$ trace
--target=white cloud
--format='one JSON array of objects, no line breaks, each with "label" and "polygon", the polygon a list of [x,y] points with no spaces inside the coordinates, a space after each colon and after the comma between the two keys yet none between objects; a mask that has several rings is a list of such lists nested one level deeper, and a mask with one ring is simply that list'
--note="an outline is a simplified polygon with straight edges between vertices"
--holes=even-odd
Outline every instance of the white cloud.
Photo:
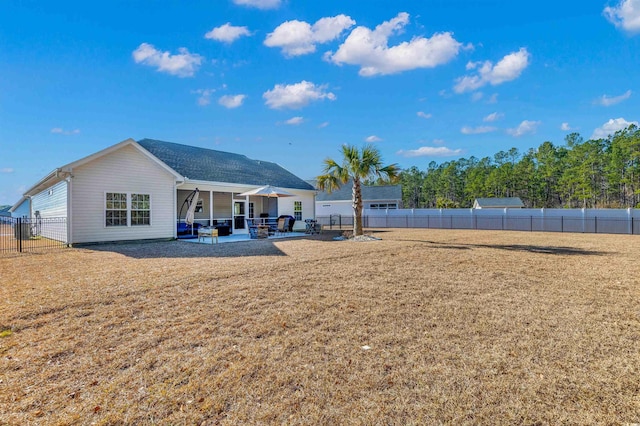
[{"label": "white cloud", "polygon": [[361,66],[359,73],[362,76],[369,76],[391,74],[421,68],[431,68],[448,62],[457,55],[462,45],[452,37],[452,33],[448,32],[434,34],[430,39],[419,36],[413,37],[410,41],[389,47],[388,42],[389,37],[402,31],[409,21],[409,14],[402,12],[394,18],[379,25],[373,30],[363,26],[355,28],[335,53],[329,51],[325,55],[325,59],[339,65],[346,64]]},{"label": "white cloud", "polygon": [[624,94],[617,96],[612,97],[605,95],[602,96],[593,103],[604,106],[609,106],[617,104],[629,98],[632,94],[631,90],[627,90]]},{"label": "white cloud", "polygon": [[625,129],[632,124],[639,127],[639,123],[636,121],[627,121],[623,118],[618,118],[616,119],[610,119],[600,127],[596,128],[591,136],[591,139],[602,139],[606,138],[610,135],[614,134],[616,131]]},{"label": "white cloud", "polygon": [[227,43],[232,43],[237,39],[243,36],[250,36],[251,32],[249,31],[248,27],[244,26],[232,26],[228,21],[227,23],[219,27],[214,28],[210,31],[205,34],[205,38],[219,41]]},{"label": "white cloud", "polygon": [[274,9],[278,8],[281,4],[283,0],[232,0],[237,5],[252,7],[265,10],[266,9]]},{"label": "white cloud", "polygon": [[153,45],[146,43],[142,43],[132,54],[135,62],[149,66],[156,67],[158,71],[167,73],[181,77],[189,77],[194,75],[204,58],[197,54],[190,54],[186,48],[179,48],[179,54],[172,55],[168,52],[162,52],[156,49]]},{"label": "white cloud", "polygon": [[497,103],[498,98],[498,94],[496,93],[494,93],[487,101],[486,103],[489,104],[493,104]]},{"label": "white cloud", "polygon": [[564,131],[569,131],[574,130],[569,124],[568,122],[563,122],[560,127],[561,130]]},{"label": "white cloud", "polygon": [[483,93],[478,91],[479,92],[474,92],[471,97],[471,100],[474,102],[476,102],[482,99],[484,95]]},{"label": "white cloud", "polygon": [[502,113],[494,112],[484,117],[483,120],[485,122],[494,122],[504,117],[504,114]]},{"label": "white cloud", "polygon": [[300,116],[295,116],[297,117],[293,117],[285,122],[285,124],[292,125],[298,125],[303,123],[304,122],[304,118]]},{"label": "white cloud", "polygon": [[194,90],[190,93],[196,94],[200,95],[199,96],[197,100],[198,105],[203,106],[209,105],[210,103],[210,99],[211,95],[215,92],[215,89],[196,89],[198,90]]},{"label": "white cloud", "polygon": [[383,140],[379,137],[375,135],[371,135],[367,137],[366,136],[365,141],[371,143],[375,142],[379,142]]},{"label": "white cloud", "polygon": [[507,129],[507,133],[515,137],[519,137],[528,134],[532,134],[536,132],[537,128],[541,123],[540,121],[536,121],[524,120],[517,126],[519,127]]},{"label": "white cloud", "polygon": [[461,128],[461,133],[469,135],[470,134],[480,134],[492,132],[497,130],[497,128],[496,127],[488,126],[479,126],[474,128],[467,126],[465,126]]},{"label": "white cloud", "polygon": [[461,149],[457,149],[453,150],[449,148],[445,147],[429,147],[425,146],[414,150],[400,150],[395,154],[405,157],[421,157],[425,156],[440,157],[444,157],[460,155],[463,151]]},{"label": "white cloud", "polygon": [[273,32],[268,34],[263,44],[270,47],[277,47],[281,48],[283,54],[288,57],[298,56],[314,52],[316,49],[316,44],[328,42],[337,38],[342,32],[355,24],[355,21],[348,16],[342,14],[332,17],[320,18],[313,26],[306,22],[297,20],[287,21],[278,26]]},{"label": "white cloud", "polygon": [[640,0],[622,0],[614,7],[607,6],[603,11],[604,16],[613,24],[617,27],[629,32],[635,32],[640,31]]},{"label": "white cloud", "polygon": [[423,118],[428,119],[432,117],[432,114],[430,113],[426,113],[422,111],[419,111],[415,114],[419,117]]},{"label": "white cloud", "polygon": [[324,122],[318,125],[318,128],[323,128],[328,127],[330,123],[327,121]]},{"label": "white cloud", "polygon": [[276,84],[272,90],[266,91],[263,95],[266,105],[273,109],[287,108],[294,109],[298,109],[307,105],[311,102],[326,99],[335,100],[336,96],[332,93],[326,91],[326,85],[321,85],[317,86],[311,82],[303,81],[298,83],[289,85]]},{"label": "white cloud", "polygon": [[529,64],[530,55],[526,48],[521,48],[519,51],[510,53],[502,58],[499,62],[494,65],[491,61],[477,62],[469,62],[467,65],[467,70],[477,70],[477,74],[464,76],[457,79],[454,88],[455,93],[462,93],[475,90],[488,84],[495,86],[515,79],[519,77],[523,71]]},{"label": "white cloud", "polygon": [[6,167],[4,168],[0,168],[0,173],[13,173],[14,171],[14,169],[12,168]]},{"label": "white cloud", "polygon": [[218,103],[223,106],[229,109],[237,108],[242,105],[244,100],[247,96],[243,94],[239,94],[237,95],[225,95],[219,98]]},{"label": "white cloud", "polygon": [[65,130],[62,128],[52,128],[50,132],[56,134],[71,135],[75,135],[80,133],[80,131],[79,129],[69,130]]}]

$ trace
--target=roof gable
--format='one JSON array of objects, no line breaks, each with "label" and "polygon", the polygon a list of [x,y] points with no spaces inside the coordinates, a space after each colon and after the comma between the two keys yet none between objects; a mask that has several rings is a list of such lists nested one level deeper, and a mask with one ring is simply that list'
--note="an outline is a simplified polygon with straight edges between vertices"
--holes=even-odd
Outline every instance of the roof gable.
[{"label": "roof gable", "polygon": [[[363,185],[361,187],[363,201],[390,200],[402,200],[402,194],[401,185],[375,185],[371,186]],[[352,181],[350,181],[330,193],[326,191],[319,191],[316,197],[316,201],[327,201],[350,200],[352,199]]]},{"label": "roof gable", "polygon": [[72,174],[74,168],[78,167],[116,151],[126,146],[132,146],[145,155],[151,161],[155,162],[169,173],[173,175],[178,179],[182,177],[178,173],[152,155],[135,142],[136,141],[130,138],[121,142],[82,158],[55,169],[27,190],[23,195],[31,196],[44,189],[59,182]]},{"label": "roof gable", "polygon": [[186,178],[199,181],[220,182],[261,186],[266,184],[285,188],[309,190],[314,188],[306,182],[275,163],[250,159],[243,155],[150,139],[142,139],[137,143],[172,169]]}]

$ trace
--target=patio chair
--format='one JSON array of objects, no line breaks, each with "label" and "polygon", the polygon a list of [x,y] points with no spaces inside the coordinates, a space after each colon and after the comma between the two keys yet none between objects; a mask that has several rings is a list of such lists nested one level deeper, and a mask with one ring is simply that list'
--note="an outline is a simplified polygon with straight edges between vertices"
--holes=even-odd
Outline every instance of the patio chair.
[{"label": "patio chair", "polygon": [[288,232],[289,230],[289,218],[285,217],[278,219],[277,226],[277,233],[283,234]]},{"label": "patio chair", "polygon": [[322,229],[322,225],[318,224],[316,220],[312,219],[305,219],[306,228],[305,231],[306,234],[320,234]]},{"label": "patio chair", "polygon": [[253,225],[252,225],[247,229],[249,229],[250,239],[257,239],[258,237],[258,230],[257,226]]}]

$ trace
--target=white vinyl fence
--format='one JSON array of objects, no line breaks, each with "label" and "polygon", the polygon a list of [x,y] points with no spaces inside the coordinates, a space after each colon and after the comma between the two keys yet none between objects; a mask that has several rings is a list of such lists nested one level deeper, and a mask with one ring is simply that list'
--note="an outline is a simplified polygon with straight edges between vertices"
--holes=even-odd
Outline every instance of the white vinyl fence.
[{"label": "white vinyl fence", "polygon": [[[377,210],[365,209],[363,216],[363,226],[369,228],[423,228],[501,230],[587,233],[630,234],[640,235],[640,210],[636,209],[403,209]],[[353,225],[353,216],[332,215],[332,216],[317,216],[318,222],[326,228],[344,228]]]}]

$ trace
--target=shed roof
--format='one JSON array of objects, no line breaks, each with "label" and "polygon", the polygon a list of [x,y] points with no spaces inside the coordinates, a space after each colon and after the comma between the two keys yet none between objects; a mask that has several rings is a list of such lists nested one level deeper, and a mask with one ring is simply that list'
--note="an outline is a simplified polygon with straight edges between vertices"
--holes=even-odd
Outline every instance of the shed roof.
[{"label": "shed roof", "polygon": [[275,163],[251,159],[243,155],[150,139],[141,139],[138,144],[181,175],[191,180],[218,182],[253,185],[270,185],[294,189],[313,190],[314,188],[303,180]]},{"label": "shed roof", "polygon": [[[372,186],[364,185],[361,187],[363,201],[390,200],[402,200],[402,194],[401,185],[378,185]],[[319,191],[316,197],[316,201],[327,201],[352,200],[352,182],[350,181],[347,183],[342,185],[340,188],[329,193],[326,191]],[[312,185],[316,185],[316,181],[312,181]]]},{"label": "shed roof", "polygon": [[519,197],[508,197],[506,198],[476,198],[474,204],[474,208],[480,207],[481,208],[521,208],[525,206]]}]

